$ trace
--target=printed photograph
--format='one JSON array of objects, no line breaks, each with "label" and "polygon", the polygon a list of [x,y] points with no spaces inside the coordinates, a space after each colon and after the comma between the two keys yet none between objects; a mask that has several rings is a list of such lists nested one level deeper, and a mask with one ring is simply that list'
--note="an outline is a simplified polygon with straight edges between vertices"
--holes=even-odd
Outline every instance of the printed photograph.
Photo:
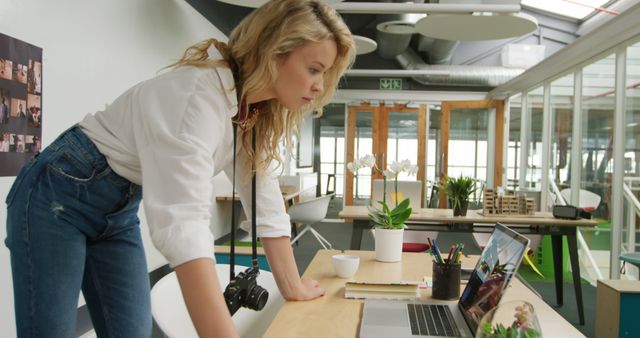
[{"label": "printed photograph", "polygon": [[13,63],[11,60],[5,59],[1,59],[0,57],[0,78],[10,80],[12,79],[12,67]]},{"label": "printed photograph", "polygon": [[0,153],[4,153],[9,152],[10,146],[10,140],[9,142],[10,134],[8,133],[0,133]]},{"label": "printed photograph", "polygon": [[27,65],[20,64],[16,63],[14,63],[13,72],[13,79],[14,79],[19,82],[25,84],[27,83],[27,73],[28,69]]},{"label": "printed photograph", "polygon": [[12,152],[22,153],[25,151],[24,136],[25,135],[19,134],[11,134],[9,151]]},{"label": "printed photograph", "polygon": [[30,126],[35,127],[41,127],[41,96],[38,95],[28,94],[27,103],[27,120]]},{"label": "printed photograph", "polygon": [[27,83],[28,93],[33,94],[41,94],[42,89],[42,85],[41,81],[42,77],[42,65],[40,62],[36,61],[30,59],[28,68],[27,77]]},{"label": "printed photograph", "polygon": [[0,124],[8,124],[11,111],[10,108],[10,94],[9,90],[4,88],[0,88]]},{"label": "printed photograph", "polygon": [[11,104],[10,109],[11,113],[10,115],[11,117],[22,118],[26,118],[26,102],[27,101],[14,98],[11,99]]},{"label": "printed photograph", "polygon": [[25,135],[25,147],[24,151],[28,153],[36,153],[40,152],[41,148],[41,142],[38,136],[36,135]]}]

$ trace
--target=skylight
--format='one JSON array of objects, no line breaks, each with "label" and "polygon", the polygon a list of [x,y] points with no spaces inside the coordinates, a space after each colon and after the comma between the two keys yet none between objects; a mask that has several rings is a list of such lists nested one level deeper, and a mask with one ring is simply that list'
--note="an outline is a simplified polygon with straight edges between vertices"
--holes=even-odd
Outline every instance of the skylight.
[{"label": "skylight", "polygon": [[582,19],[602,7],[605,3],[610,2],[607,0],[521,0],[522,5],[543,10],[549,12],[577,19]]}]

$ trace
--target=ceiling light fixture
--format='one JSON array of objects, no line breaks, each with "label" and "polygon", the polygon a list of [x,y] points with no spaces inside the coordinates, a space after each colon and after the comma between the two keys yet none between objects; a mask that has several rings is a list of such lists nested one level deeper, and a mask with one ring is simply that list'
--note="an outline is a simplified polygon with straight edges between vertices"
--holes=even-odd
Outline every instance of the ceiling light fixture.
[{"label": "ceiling light fixture", "polygon": [[[244,7],[257,8],[261,6],[267,2],[267,0],[218,0],[218,1],[230,4]],[[321,0],[325,3],[332,5],[340,2],[344,0]]]},{"label": "ceiling light fixture", "polygon": [[529,33],[537,29],[538,25],[537,20],[533,17],[524,13],[499,14],[482,12],[473,15],[453,14],[430,15],[418,21],[415,26],[416,32],[429,37],[448,40],[472,41],[481,40],[489,40],[502,39],[521,36]]},{"label": "ceiling light fixture", "polygon": [[377,42],[372,39],[363,36],[357,35],[353,35],[356,47],[356,54],[359,55],[370,53],[376,50],[377,46]]}]

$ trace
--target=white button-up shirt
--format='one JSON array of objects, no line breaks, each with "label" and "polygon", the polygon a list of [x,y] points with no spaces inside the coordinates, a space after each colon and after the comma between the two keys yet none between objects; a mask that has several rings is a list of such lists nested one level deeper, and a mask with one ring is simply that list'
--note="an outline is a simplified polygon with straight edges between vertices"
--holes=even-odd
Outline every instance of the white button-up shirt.
[{"label": "white button-up shirt", "polygon": [[[103,111],[87,115],[80,124],[81,128],[96,145],[116,173],[143,187],[143,203],[153,243],[173,267],[194,259],[204,257],[213,258],[213,236],[210,230],[210,212],[215,188],[210,179],[222,170],[231,178],[233,158],[233,129],[231,119],[237,113],[238,104],[232,72],[226,68],[179,67],[135,86],[124,93]],[[257,176],[257,235],[261,237],[273,237],[290,236],[290,226],[277,179],[273,172]],[[236,177],[236,188],[248,217],[251,209],[251,182],[245,155],[238,136],[238,153]],[[209,52],[213,59],[222,58],[216,49],[210,47]]]}]

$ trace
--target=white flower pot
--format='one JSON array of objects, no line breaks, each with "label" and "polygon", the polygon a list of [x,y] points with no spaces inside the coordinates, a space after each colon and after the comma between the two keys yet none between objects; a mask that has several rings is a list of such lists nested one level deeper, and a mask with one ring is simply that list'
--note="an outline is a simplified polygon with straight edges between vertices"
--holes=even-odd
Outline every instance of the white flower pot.
[{"label": "white flower pot", "polygon": [[374,229],[375,245],[375,256],[376,260],[384,262],[401,262],[403,237],[404,229]]}]

